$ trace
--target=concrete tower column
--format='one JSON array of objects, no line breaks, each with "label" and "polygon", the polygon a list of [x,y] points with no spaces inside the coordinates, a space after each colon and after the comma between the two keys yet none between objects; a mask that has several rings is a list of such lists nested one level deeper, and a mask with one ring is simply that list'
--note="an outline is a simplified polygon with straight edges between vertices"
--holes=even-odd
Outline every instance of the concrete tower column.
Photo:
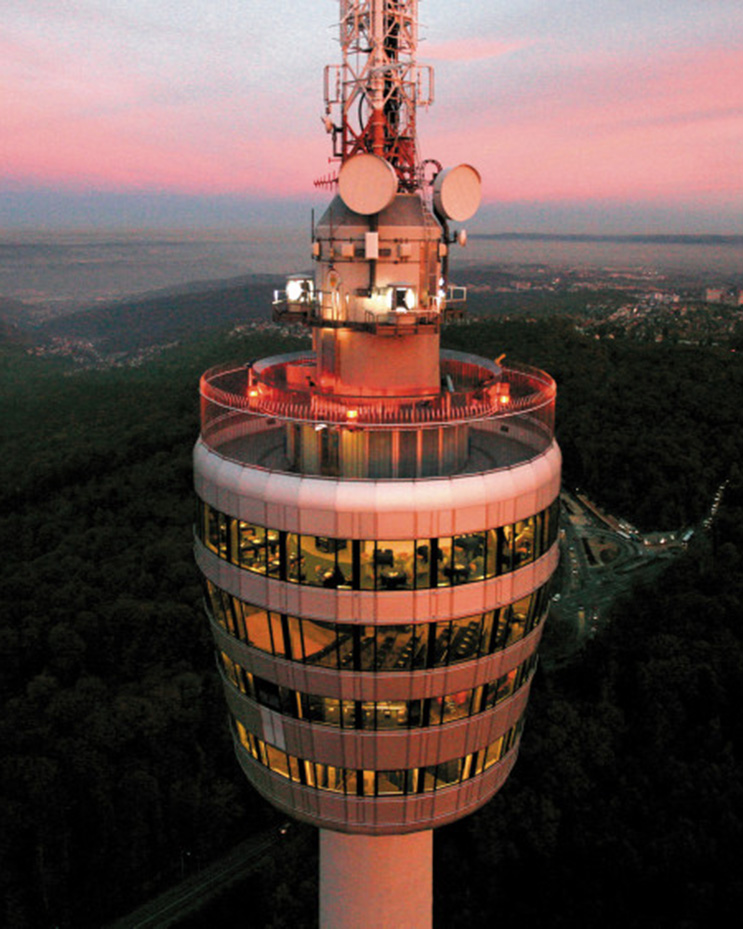
[{"label": "concrete tower column", "polygon": [[320,929],[432,929],[432,862],[433,830],[400,835],[376,836],[342,833],[320,829]]}]

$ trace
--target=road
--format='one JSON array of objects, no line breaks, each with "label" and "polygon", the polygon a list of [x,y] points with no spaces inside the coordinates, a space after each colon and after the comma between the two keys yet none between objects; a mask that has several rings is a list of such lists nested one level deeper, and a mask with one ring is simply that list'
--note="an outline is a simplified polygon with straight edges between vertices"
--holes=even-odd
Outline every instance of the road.
[{"label": "road", "polygon": [[105,929],[166,929],[175,925],[209,899],[216,896],[234,883],[262,865],[272,849],[280,844],[292,841],[282,830],[274,826],[248,839],[236,846],[222,858],[159,895],[133,912],[109,924]]},{"label": "road", "polygon": [[561,542],[561,584],[551,606],[554,614],[577,625],[578,643],[586,636],[592,635],[617,597],[629,589],[636,580],[646,579],[663,570],[669,559],[682,551],[681,544],[650,544],[638,534],[632,534],[615,528],[616,520],[602,519],[593,506],[582,498],[564,491],[561,495],[563,506]]}]

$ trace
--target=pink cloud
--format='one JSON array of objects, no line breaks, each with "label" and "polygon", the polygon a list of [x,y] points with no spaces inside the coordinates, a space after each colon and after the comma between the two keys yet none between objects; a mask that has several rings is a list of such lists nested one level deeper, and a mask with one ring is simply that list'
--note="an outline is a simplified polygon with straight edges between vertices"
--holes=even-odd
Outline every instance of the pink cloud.
[{"label": "pink cloud", "polygon": [[547,86],[519,90],[504,102],[483,95],[476,119],[467,121],[466,133],[460,125],[439,138],[444,153],[454,160],[470,160],[482,169],[487,197],[497,200],[542,200],[624,198],[674,199],[725,192],[741,200],[743,193],[743,58],[736,49],[697,49],[650,61],[591,62]]},{"label": "pink cloud", "polygon": [[495,58],[532,45],[532,41],[505,42],[494,39],[477,39],[466,38],[451,40],[447,42],[421,45],[419,58],[422,63],[429,59],[436,61],[471,61]]}]

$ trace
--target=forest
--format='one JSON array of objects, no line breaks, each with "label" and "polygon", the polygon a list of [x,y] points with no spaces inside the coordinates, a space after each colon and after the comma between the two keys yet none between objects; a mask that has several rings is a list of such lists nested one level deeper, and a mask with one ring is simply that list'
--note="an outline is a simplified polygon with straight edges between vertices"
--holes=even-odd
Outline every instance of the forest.
[{"label": "forest", "polygon": [[[253,334],[249,336],[210,335],[170,350],[145,367],[73,372],[63,362],[35,359],[13,345],[0,346],[0,400],[4,453],[0,461],[0,743],[0,880],[3,889],[0,923],[13,929],[100,927],[183,876],[186,851],[191,869],[207,862],[277,818],[245,783],[233,756],[192,551],[191,449],[198,430],[198,377],[202,370],[223,360],[260,356],[301,346],[285,337]],[[446,347],[528,362],[550,371],[558,382],[558,429],[567,486],[580,486],[606,508],[648,530],[700,525],[721,482],[728,481],[718,518],[650,589],[640,587],[616,606],[606,627],[568,660],[549,662],[551,625],[532,695],[519,763],[503,792],[482,811],[439,832],[436,847],[436,925],[442,929],[507,922],[546,926],[699,927],[728,922],[742,904],[743,778],[739,712],[743,675],[743,478],[739,465],[743,448],[743,363],[735,352],[592,340],[577,334],[568,318],[533,321],[480,320],[445,330]],[[209,925],[250,894],[254,927],[315,926],[314,838],[308,829],[263,874],[188,922],[188,926]]]}]

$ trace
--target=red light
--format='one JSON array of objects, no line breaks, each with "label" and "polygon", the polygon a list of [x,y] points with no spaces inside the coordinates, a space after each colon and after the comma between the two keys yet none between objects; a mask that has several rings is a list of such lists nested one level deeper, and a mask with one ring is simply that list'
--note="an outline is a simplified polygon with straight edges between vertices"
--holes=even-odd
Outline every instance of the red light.
[{"label": "red light", "polygon": [[346,416],[348,420],[354,420],[358,419],[359,411],[354,409],[350,409],[346,411]]}]

